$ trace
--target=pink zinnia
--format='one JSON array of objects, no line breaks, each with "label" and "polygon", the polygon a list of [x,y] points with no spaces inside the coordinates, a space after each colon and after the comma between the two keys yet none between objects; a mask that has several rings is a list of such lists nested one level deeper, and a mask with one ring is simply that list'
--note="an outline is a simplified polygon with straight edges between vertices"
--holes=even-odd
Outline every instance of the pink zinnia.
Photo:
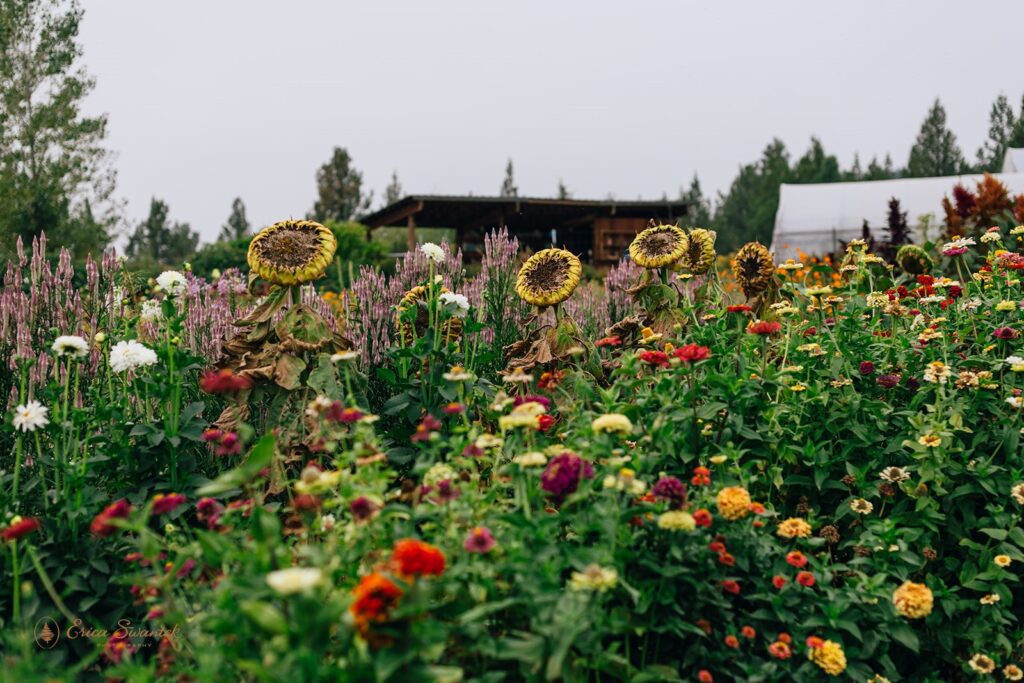
[{"label": "pink zinnia", "polygon": [[152,516],[157,516],[171,512],[186,501],[186,496],[172,492],[167,494],[159,493],[153,497],[152,506]]},{"label": "pink zinnia", "polygon": [[465,549],[469,552],[482,554],[486,554],[497,544],[491,532],[487,527],[474,527],[467,537],[464,544]]}]

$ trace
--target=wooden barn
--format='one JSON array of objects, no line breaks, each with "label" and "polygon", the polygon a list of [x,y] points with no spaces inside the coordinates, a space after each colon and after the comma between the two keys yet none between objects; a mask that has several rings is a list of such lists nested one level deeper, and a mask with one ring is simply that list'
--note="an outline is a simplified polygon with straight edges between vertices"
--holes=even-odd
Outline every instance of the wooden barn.
[{"label": "wooden barn", "polygon": [[417,227],[452,229],[467,261],[478,261],[482,255],[484,235],[490,230],[506,226],[525,248],[535,251],[552,246],[563,247],[581,256],[584,261],[600,266],[613,264],[623,256],[634,236],[652,221],[673,224],[686,215],[687,203],[683,201],[636,201],[456,196],[410,195],[359,220],[371,230],[386,226],[407,228],[410,248],[415,248]]}]

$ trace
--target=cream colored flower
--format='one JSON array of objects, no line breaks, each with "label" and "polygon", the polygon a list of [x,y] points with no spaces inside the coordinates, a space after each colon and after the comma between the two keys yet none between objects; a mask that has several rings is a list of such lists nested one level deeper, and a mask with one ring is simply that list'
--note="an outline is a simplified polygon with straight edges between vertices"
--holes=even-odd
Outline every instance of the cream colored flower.
[{"label": "cream colored flower", "polygon": [[289,595],[306,591],[310,589],[322,580],[322,571],[318,568],[308,568],[292,567],[271,572],[266,577],[266,582],[274,591],[281,595]]},{"label": "cream colored flower", "polygon": [[530,468],[543,467],[548,462],[548,458],[542,452],[532,451],[523,454],[517,455],[513,457],[513,462],[523,468]]},{"label": "cream colored flower", "polygon": [[854,512],[863,515],[870,514],[873,510],[873,504],[870,502],[862,498],[858,498],[850,501],[850,509]]},{"label": "cream colored flower", "polygon": [[663,513],[659,516],[657,524],[660,529],[675,531],[683,531],[690,532],[696,530],[696,523],[694,517],[688,512],[681,510],[674,510]]},{"label": "cream colored flower", "polygon": [[591,428],[596,433],[614,433],[629,434],[633,427],[631,422],[627,416],[616,413],[612,413],[597,417],[592,423]]},{"label": "cream colored flower", "polygon": [[1008,567],[1012,564],[1012,560],[1009,556],[1004,554],[999,554],[1001,555],[997,555],[993,558],[993,562],[998,566],[1003,568]]},{"label": "cream colored flower", "polygon": [[612,568],[604,568],[596,564],[592,564],[587,566],[583,572],[573,572],[568,584],[569,590],[580,592],[606,592],[616,586],[618,582],[618,572]]}]

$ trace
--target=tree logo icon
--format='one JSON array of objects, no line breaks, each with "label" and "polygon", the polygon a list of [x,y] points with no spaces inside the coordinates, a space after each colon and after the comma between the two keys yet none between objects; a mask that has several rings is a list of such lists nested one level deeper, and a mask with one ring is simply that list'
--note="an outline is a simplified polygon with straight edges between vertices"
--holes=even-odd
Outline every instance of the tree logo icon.
[{"label": "tree logo icon", "polygon": [[34,631],[34,638],[37,645],[43,649],[51,649],[60,641],[60,628],[54,619],[47,617],[43,617],[37,621]]}]

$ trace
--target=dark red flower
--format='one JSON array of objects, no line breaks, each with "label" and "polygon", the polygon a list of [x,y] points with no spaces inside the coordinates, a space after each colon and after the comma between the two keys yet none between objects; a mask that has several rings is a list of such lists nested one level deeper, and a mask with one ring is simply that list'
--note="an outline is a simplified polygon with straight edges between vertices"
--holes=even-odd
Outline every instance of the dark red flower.
[{"label": "dark red flower", "polygon": [[6,542],[18,540],[41,528],[41,522],[36,518],[26,517],[12,523],[0,532],[0,537]]},{"label": "dark red flower", "polygon": [[551,390],[557,387],[558,383],[561,382],[565,375],[564,371],[558,370],[554,370],[550,371],[544,371],[538,380],[538,388],[542,390]]},{"label": "dark red flower", "polygon": [[685,484],[676,477],[668,476],[662,476],[655,484],[652,488],[651,492],[655,499],[667,501],[671,509],[678,509],[683,507],[687,501],[687,493]]},{"label": "dark red flower", "polygon": [[557,422],[553,416],[546,414],[537,415],[538,426],[538,430],[542,432],[546,432]]},{"label": "dark red flower", "polygon": [[342,424],[354,424],[363,418],[365,414],[355,408],[347,407],[340,401],[335,400],[324,412],[325,418],[330,422],[336,422]]},{"label": "dark red flower", "polygon": [[219,502],[212,498],[207,497],[199,500],[196,506],[196,512],[198,520],[206,524],[208,529],[213,529],[217,528],[220,517],[224,513],[224,508]]},{"label": "dark red flower", "polygon": [[93,519],[90,526],[90,530],[93,535],[100,537],[108,537],[117,531],[117,527],[111,521],[118,519],[126,519],[132,511],[132,507],[126,499],[121,499],[111,504]]},{"label": "dark red flower", "polygon": [[998,327],[993,332],[994,337],[1001,340],[1008,340],[1015,339],[1020,335],[1015,329],[1008,327]]},{"label": "dark red flower", "polygon": [[876,379],[876,383],[880,386],[887,389],[894,388],[899,384],[901,377],[899,374],[884,374],[886,375],[881,375]]},{"label": "dark red flower", "polygon": [[594,475],[593,465],[574,453],[566,452],[552,458],[548,463],[540,478],[541,488],[549,494],[556,502],[560,502],[577,490],[580,483],[583,479],[591,479]]},{"label": "dark red flower", "polygon": [[721,587],[727,592],[734,594],[739,594],[741,589],[740,585],[737,581],[733,580],[725,580],[721,582]]},{"label": "dark red flower", "polygon": [[438,576],[444,573],[446,566],[446,559],[442,551],[433,545],[414,539],[402,539],[395,543],[392,555],[392,562],[397,572],[402,575],[411,577],[431,575]]},{"label": "dark red flower", "polygon": [[710,527],[712,523],[712,516],[709,510],[702,508],[695,511],[693,515],[696,525],[702,527]]},{"label": "dark red flower", "polygon": [[862,361],[859,366],[859,371],[861,375],[872,375],[875,371],[875,365],[870,361]]},{"label": "dark red flower", "polygon": [[357,522],[362,522],[368,520],[375,514],[378,509],[378,505],[363,495],[352,501],[349,506],[349,510]]},{"label": "dark red flower", "polygon": [[457,415],[465,412],[466,408],[463,404],[456,402],[452,402],[447,404],[442,408],[442,412],[447,415]]},{"label": "dark red flower", "polygon": [[212,394],[226,394],[235,393],[249,388],[253,385],[250,379],[236,374],[228,368],[215,371],[211,370],[203,374],[199,383],[202,391]]},{"label": "dark red flower", "polygon": [[718,557],[720,563],[726,566],[734,566],[736,561],[734,556],[727,552],[721,552]]},{"label": "dark red flower", "polygon": [[740,304],[734,305],[727,306],[727,312],[732,313],[741,313],[750,312],[754,309],[750,306],[745,304]]}]

